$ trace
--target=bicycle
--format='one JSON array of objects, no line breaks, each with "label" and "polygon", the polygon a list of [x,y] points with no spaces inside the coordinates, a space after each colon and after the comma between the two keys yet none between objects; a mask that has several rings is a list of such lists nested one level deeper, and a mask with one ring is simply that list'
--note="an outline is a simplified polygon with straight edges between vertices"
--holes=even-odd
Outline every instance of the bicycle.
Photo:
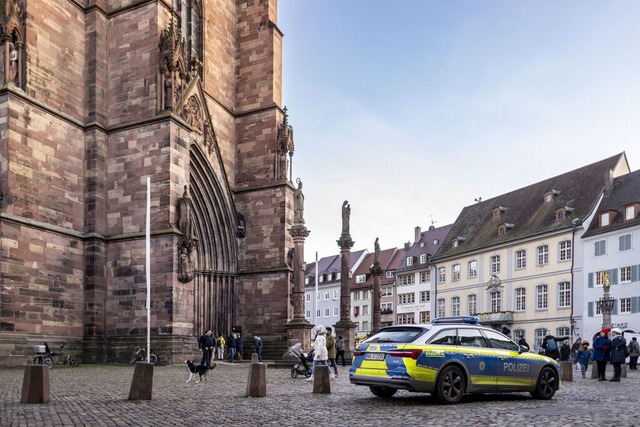
[{"label": "bicycle", "polygon": [[64,348],[64,344],[60,346],[62,354],[63,360],[57,360],[54,352],[50,351],[47,344],[43,345],[37,345],[33,347],[37,355],[34,358],[34,364],[41,364],[46,366],[50,369],[56,364],[68,365],[72,367],[79,367],[80,362],[70,356],[69,352]]},{"label": "bicycle", "polygon": [[[142,347],[138,346],[136,351],[134,352],[129,361],[129,365],[139,361],[146,362],[147,357],[146,354],[146,349]],[[151,353],[149,356],[149,362],[155,365],[156,361],[157,361],[157,357],[155,354]]]}]

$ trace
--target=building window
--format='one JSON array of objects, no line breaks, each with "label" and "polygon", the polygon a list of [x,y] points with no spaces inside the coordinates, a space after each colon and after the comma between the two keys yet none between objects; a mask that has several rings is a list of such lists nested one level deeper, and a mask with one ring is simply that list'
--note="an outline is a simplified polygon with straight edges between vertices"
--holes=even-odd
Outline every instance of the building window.
[{"label": "building window", "polygon": [[334,307],[333,310],[333,314],[334,316],[338,316],[339,314],[339,307]]},{"label": "building window", "polygon": [[413,285],[415,282],[415,276],[414,274],[411,274],[407,275],[402,275],[397,277],[397,282],[398,286],[402,286]]},{"label": "building window", "polygon": [[496,256],[491,256],[490,261],[490,270],[492,274],[495,274],[500,273],[500,256],[498,255],[494,255]]},{"label": "building window", "polygon": [[354,301],[360,300],[360,291],[356,291],[353,293],[353,297]]},{"label": "building window", "polygon": [[567,261],[572,259],[572,243],[570,240],[566,240],[559,243],[559,257],[560,261]]},{"label": "building window", "polygon": [[319,301],[321,300],[321,297],[320,292],[317,292],[316,295],[316,300]]},{"label": "building window", "polygon": [[628,251],[631,250],[631,234],[624,234],[626,235],[619,236],[619,250],[620,252],[624,251]]},{"label": "building window", "polygon": [[490,296],[491,304],[491,312],[495,313],[501,311],[501,292],[497,291],[493,291],[495,292],[491,292]]},{"label": "building window", "polygon": [[600,215],[600,226],[608,226],[610,222],[609,219],[609,214],[608,212]]},{"label": "building window", "polygon": [[420,257],[420,264],[425,264],[427,261],[427,254],[421,254]]},{"label": "building window", "polygon": [[438,283],[444,283],[446,280],[446,271],[445,267],[438,267]]},{"label": "building window", "polygon": [[305,296],[306,302],[310,302],[311,300],[311,294],[307,293]]},{"label": "building window", "polygon": [[362,291],[363,295],[362,299],[365,300],[369,299],[369,290],[364,290]]},{"label": "building window", "polygon": [[362,329],[360,330],[364,331],[368,331],[369,329],[369,322],[367,321],[363,321],[362,324]]},{"label": "building window", "polygon": [[340,295],[340,291],[337,289],[336,288],[333,292],[333,299],[338,299]]},{"label": "building window", "polygon": [[605,272],[606,271],[600,270],[595,273],[596,281],[595,285],[598,286],[603,286],[604,282]]},{"label": "building window", "polygon": [[451,301],[452,305],[452,309],[451,314],[453,316],[460,316],[460,297],[452,297]]},{"label": "building window", "polygon": [[445,301],[443,298],[439,298],[437,302],[437,317],[444,317],[445,315]]},{"label": "building window", "polygon": [[625,207],[625,220],[630,220],[635,219],[635,210],[633,205],[631,206],[629,206]]},{"label": "building window", "polygon": [[306,310],[305,315],[306,318],[309,319],[311,318],[311,312],[310,310]]},{"label": "building window", "polygon": [[415,303],[415,293],[411,292],[413,293],[408,293],[398,294],[398,304],[411,304]]},{"label": "building window", "polygon": [[430,311],[423,311],[419,313],[420,315],[420,323],[426,324],[430,323],[431,319],[430,318]]},{"label": "building window", "polygon": [[570,328],[568,327],[558,327],[556,330],[556,337],[569,337],[570,333]]},{"label": "building window", "polygon": [[468,315],[472,315],[477,314],[477,298],[475,294],[470,294],[472,295],[468,295]]},{"label": "building window", "polygon": [[327,278],[326,280],[328,281],[332,281],[333,279],[333,273],[329,273],[327,274]]},{"label": "building window", "polygon": [[538,266],[547,265],[549,261],[549,254],[548,245],[542,245],[537,248],[537,264]]},{"label": "building window", "polygon": [[386,271],[385,273],[385,277],[388,278],[393,278],[394,274],[393,271]]},{"label": "building window", "polygon": [[413,264],[413,257],[411,256],[409,257],[407,257],[406,261],[406,265],[408,266],[412,266]]},{"label": "building window", "polygon": [[631,281],[631,266],[624,266],[626,267],[621,267],[619,270],[620,283],[630,283]]},{"label": "building window", "polygon": [[420,294],[420,302],[423,303],[430,302],[430,291],[421,291]]},{"label": "building window", "polygon": [[393,295],[393,291],[392,286],[383,286],[381,289],[381,296],[391,296]]},{"label": "building window", "polygon": [[594,254],[597,258],[597,256],[602,256],[606,255],[606,240],[599,240],[601,241],[596,241],[594,244],[595,250]]},{"label": "building window", "polygon": [[367,305],[363,305],[362,308],[362,313],[363,317],[364,315],[368,315],[369,313],[369,306]]},{"label": "building window", "polygon": [[454,264],[452,267],[452,281],[456,281],[460,280],[460,264]]},{"label": "building window", "polygon": [[542,347],[542,342],[545,336],[546,336],[547,330],[546,328],[538,328],[537,330],[536,328],[534,332],[535,336],[535,346],[539,351]]},{"label": "building window", "polygon": [[526,309],[526,289],[524,288],[517,288],[515,291],[515,311],[525,311]]},{"label": "building window", "polygon": [[414,324],[415,322],[415,317],[414,313],[399,313],[401,314],[397,314],[397,324],[401,325],[404,324]]},{"label": "building window", "polygon": [[423,271],[425,272],[420,272],[420,283],[429,283],[430,281],[430,271]]},{"label": "building window", "polygon": [[336,274],[336,280],[340,280],[341,276],[341,274],[342,273],[338,272]]},{"label": "building window", "polygon": [[571,307],[571,291],[570,282],[566,281],[558,283],[558,307],[560,308]]},{"label": "building window", "polygon": [[522,269],[526,268],[526,250],[520,250],[516,251],[516,269]]},{"label": "building window", "polygon": [[536,309],[543,310],[548,308],[548,286],[545,284],[536,286]]},{"label": "building window", "polygon": [[310,279],[311,278],[307,277],[305,279],[305,285],[308,285],[310,281]]},{"label": "building window", "polygon": [[325,301],[330,300],[330,291],[329,293],[328,291],[324,293],[324,299]]},{"label": "building window", "polygon": [[525,330],[523,329],[514,329],[512,332],[512,337],[517,341],[520,337],[524,338],[525,336]]},{"label": "building window", "polygon": [[324,316],[326,317],[330,317],[330,308],[325,308],[324,311]]},{"label": "building window", "polygon": [[319,284],[320,283],[323,283],[325,279],[325,275],[320,275],[318,279]]},{"label": "building window", "polygon": [[477,260],[473,260],[468,262],[468,276],[469,278],[473,278],[477,277]]},{"label": "building window", "polygon": [[361,274],[356,276],[356,283],[364,283],[366,280],[366,274]]},{"label": "building window", "polygon": [[316,318],[320,318],[321,316],[321,310],[319,309],[317,309],[316,316]]},{"label": "building window", "polygon": [[621,314],[628,314],[632,312],[631,307],[631,298],[629,297],[625,297],[623,298],[619,298],[620,303],[619,312]]},{"label": "building window", "polygon": [[[201,63],[203,58],[202,51],[202,11],[200,1],[196,0],[181,0],[179,4],[180,8],[180,17],[179,26],[186,45],[186,49],[187,59],[190,63],[197,58]],[[202,67],[197,71],[201,72]]]}]

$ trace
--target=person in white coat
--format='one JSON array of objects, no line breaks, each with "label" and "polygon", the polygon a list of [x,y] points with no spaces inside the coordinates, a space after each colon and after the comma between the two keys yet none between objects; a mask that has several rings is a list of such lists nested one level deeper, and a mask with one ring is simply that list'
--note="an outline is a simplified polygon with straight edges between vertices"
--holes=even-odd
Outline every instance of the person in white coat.
[{"label": "person in white coat", "polygon": [[328,368],[328,351],[326,345],[326,334],[327,332],[324,326],[320,325],[317,328],[316,338],[314,344],[314,358],[312,368],[312,375],[305,380],[310,382],[313,381],[316,366],[320,364],[325,364]]}]

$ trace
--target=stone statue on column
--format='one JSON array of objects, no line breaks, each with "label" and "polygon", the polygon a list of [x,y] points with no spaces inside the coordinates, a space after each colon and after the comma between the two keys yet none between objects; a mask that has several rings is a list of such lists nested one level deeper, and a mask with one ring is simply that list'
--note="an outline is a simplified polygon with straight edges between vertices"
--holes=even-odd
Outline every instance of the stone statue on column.
[{"label": "stone statue on column", "polygon": [[304,195],[302,191],[302,186],[303,188],[302,182],[300,178],[295,181],[298,185],[294,192],[294,224],[304,224]]},{"label": "stone statue on column", "polygon": [[380,297],[381,289],[381,276],[383,272],[379,262],[380,250],[379,238],[376,238],[374,244],[374,260],[373,264],[370,268],[370,271],[373,277],[372,316],[372,333],[379,332],[381,319]]},{"label": "stone statue on column", "polygon": [[351,208],[349,203],[346,199],[342,205],[341,216],[342,214],[342,232],[340,238],[337,242],[341,252],[341,274],[340,279],[341,283],[340,292],[340,320],[335,324],[337,334],[343,337],[345,344],[345,357],[351,357],[353,353],[355,340],[355,325],[351,320],[350,316],[351,312],[351,301],[349,280],[351,275],[350,251],[354,243],[350,234],[350,220]]}]

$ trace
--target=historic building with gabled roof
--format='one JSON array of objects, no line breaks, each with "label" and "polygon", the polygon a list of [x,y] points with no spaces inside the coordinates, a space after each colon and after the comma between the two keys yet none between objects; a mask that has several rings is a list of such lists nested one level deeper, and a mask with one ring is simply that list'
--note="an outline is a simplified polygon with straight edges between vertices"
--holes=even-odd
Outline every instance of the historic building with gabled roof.
[{"label": "historic building with gabled roof", "polygon": [[[582,237],[583,245],[583,271],[582,280],[576,288],[582,291],[583,298],[577,298],[583,303],[575,309],[581,314],[580,331],[584,338],[591,339],[603,326],[603,304],[610,303],[611,315],[611,326],[619,328],[627,334],[640,334],[640,171],[636,171],[616,177],[611,176],[605,187],[605,195],[596,210],[595,217]],[[603,290],[605,275],[609,277],[609,301],[605,300]]]},{"label": "historic building with gabled roof", "polygon": [[582,253],[581,248],[576,251],[575,245],[580,244],[580,237],[589,224],[602,197],[608,180],[629,173],[629,166],[625,154],[621,153],[586,166],[480,202],[464,208],[453,225],[446,239],[432,258],[435,276],[434,295],[438,317],[453,314],[478,314],[483,321],[499,328],[506,327],[512,331],[513,336],[524,335],[531,345],[538,345],[547,330],[557,336],[569,336],[581,312],[575,311],[574,283],[582,283],[582,272],[574,259],[574,253]]}]

